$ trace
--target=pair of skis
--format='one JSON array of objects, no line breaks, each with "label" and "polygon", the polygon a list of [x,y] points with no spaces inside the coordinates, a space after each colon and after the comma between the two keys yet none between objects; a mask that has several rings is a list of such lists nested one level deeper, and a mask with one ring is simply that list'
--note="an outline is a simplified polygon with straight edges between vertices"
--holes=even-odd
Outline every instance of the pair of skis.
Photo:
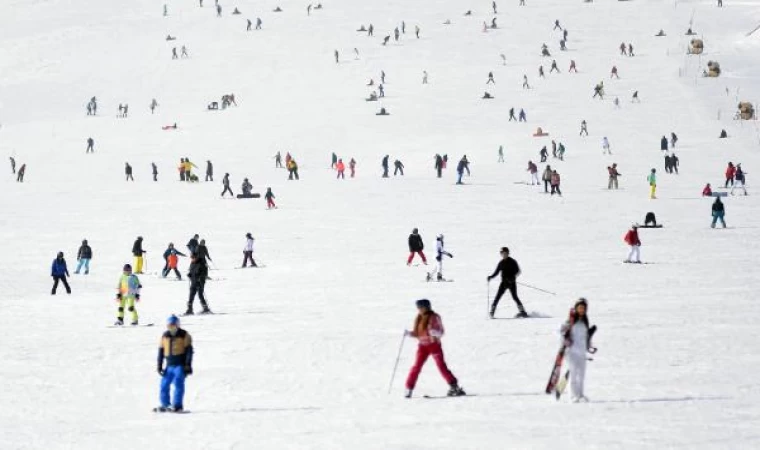
[{"label": "pair of skis", "polygon": [[[567,349],[567,346],[564,342],[555,359],[555,362],[548,382],[545,391],[546,394],[553,394],[558,401],[566,388],[570,374],[569,368],[562,377],[561,369],[564,360],[564,356]],[[588,341],[588,346],[589,352],[594,353],[596,352],[596,348],[590,346],[591,340],[597,329],[596,325],[589,328]]]}]

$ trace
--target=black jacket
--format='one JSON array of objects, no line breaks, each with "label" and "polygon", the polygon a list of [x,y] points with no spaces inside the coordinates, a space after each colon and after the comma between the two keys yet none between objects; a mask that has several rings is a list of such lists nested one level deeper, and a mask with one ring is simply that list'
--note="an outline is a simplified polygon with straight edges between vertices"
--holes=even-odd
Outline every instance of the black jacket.
[{"label": "black jacket", "polygon": [[192,262],[189,268],[188,276],[192,281],[200,283],[205,283],[206,279],[208,275],[208,267],[203,260],[199,258]]},{"label": "black jacket", "polygon": [[91,259],[92,257],[92,251],[90,246],[88,245],[83,245],[79,248],[77,256],[77,260],[82,259]]},{"label": "black jacket", "polygon": [[132,252],[135,257],[140,257],[145,253],[143,249],[142,248],[142,241],[143,240],[137,239],[133,245]]},{"label": "black jacket", "polygon": [[196,252],[198,248],[199,244],[198,240],[194,238],[192,238],[186,245],[191,254]]},{"label": "black jacket", "polygon": [[210,256],[206,246],[204,245],[198,245],[196,251],[197,254],[200,260],[204,261],[204,266],[206,260],[213,260]]},{"label": "black jacket", "polygon": [[206,174],[209,175],[213,175],[213,166],[211,162],[207,162]]},{"label": "black jacket", "polygon": [[501,271],[502,282],[506,282],[512,284],[514,284],[518,275],[520,274],[520,269],[518,264],[515,260],[510,257],[505,258],[507,259],[502,259],[498,264],[496,269],[490,278],[495,278]]},{"label": "black jacket", "polygon": [[721,201],[721,203],[715,202],[712,206],[712,211],[715,212],[720,213],[725,211],[724,209],[724,205]]},{"label": "black jacket", "polygon": [[417,234],[410,234],[408,239],[408,243],[410,252],[414,252],[423,251],[424,247],[423,241],[421,235]]}]

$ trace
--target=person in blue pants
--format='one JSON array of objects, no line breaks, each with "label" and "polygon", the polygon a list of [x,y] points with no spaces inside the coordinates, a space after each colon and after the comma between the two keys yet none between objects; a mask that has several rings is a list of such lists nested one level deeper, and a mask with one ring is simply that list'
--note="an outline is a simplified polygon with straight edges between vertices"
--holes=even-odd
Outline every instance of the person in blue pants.
[{"label": "person in blue pants", "polygon": [[[157,362],[157,372],[161,376],[160,391],[160,406],[153,410],[157,412],[182,412],[184,408],[183,400],[185,388],[185,378],[193,373],[192,368],[192,358],[193,354],[192,339],[189,333],[180,327],[180,320],[175,314],[167,318],[167,331],[163,333],[159,346]],[[174,391],[173,401],[170,402],[170,388],[173,383]],[[166,367],[162,364],[166,359]]]}]

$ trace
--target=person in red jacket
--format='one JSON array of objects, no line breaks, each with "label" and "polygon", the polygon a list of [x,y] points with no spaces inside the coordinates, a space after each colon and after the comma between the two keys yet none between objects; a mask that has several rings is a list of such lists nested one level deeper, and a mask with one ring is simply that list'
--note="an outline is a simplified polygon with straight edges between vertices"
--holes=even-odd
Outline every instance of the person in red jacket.
[{"label": "person in red jacket", "polygon": [[345,165],[342,160],[343,159],[339,159],[336,166],[337,172],[337,178],[340,178],[345,179],[345,173],[344,175],[345,169]]},{"label": "person in red jacket", "polygon": [[447,396],[461,396],[466,395],[465,391],[458,385],[458,381],[446,365],[441,344],[441,339],[444,333],[444,327],[440,316],[432,310],[430,301],[426,299],[421,299],[416,301],[418,312],[412,331],[405,331],[406,335],[417,338],[419,342],[415,362],[410,371],[406,383],[406,398],[410,398],[415,387],[419,375],[428,357],[432,356],[441,374],[450,387]]},{"label": "person in red jacket", "polygon": [[630,251],[627,259],[623,262],[628,263],[635,263],[640,264],[640,251],[641,241],[640,241],[636,225],[633,225],[631,229],[625,234],[624,240],[630,247]]},{"label": "person in red jacket", "polygon": [[736,168],[733,164],[732,162],[729,162],[725,173],[726,179],[725,185],[726,189],[729,185],[733,186],[734,184],[734,179],[736,172]]},{"label": "person in red jacket", "polygon": [[702,196],[712,196],[712,192],[710,183],[707,183],[702,192]]}]

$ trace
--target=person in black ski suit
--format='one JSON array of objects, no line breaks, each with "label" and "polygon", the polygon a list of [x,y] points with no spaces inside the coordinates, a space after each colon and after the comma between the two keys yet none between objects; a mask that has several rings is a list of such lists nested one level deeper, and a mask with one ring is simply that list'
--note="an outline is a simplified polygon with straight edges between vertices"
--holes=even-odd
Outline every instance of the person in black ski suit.
[{"label": "person in black ski suit", "polygon": [[437,173],[437,177],[440,178],[442,177],[443,161],[442,157],[438,154],[436,154],[435,157],[435,169]]},{"label": "person in black ski suit", "polygon": [[389,166],[389,155],[385,155],[382,160],[383,175],[381,176],[384,178],[388,178]]},{"label": "person in black ski suit", "polygon": [[201,239],[198,246],[196,250],[197,255],[198,254],[199,258],[203,260],[203,261],[205,265],[207,261],[209,261],[213,262],[212,258],[211,258],[209,253],[204,239]]},{"label": "person in black ski suit", "polygon": [[502,279],[490,310],[490,317],[494,318],[495,312],[499,302],[504,293],[509,290],[511,295],[517,306],[519,311],[515,317],[524,318],[528,316],[517,294],[516,279],[521,273],[518,263],[509,256],[509,249],[506,247],[502,247],[500,253],[502,258],[493,274],[487,277],[489,282],[500,273]]},{"label": "person in black ski suit", "polygon": [[86,153],[90,153],[90,152],[94,153],[94,142],[93,138],[89,137],[87,140],[87,144]]},{"label": "person in black ski suit", "polygon": [[186,246],[191,254],[196,253],[199,245],[199,235],[195,234],[188,242]]},{"label": "person in black ski suit", "polygon": [[229,173],[226,173],[223,179],[223,183],[224,189],[222,193],[222,198],[227,192],[231,193],[229,194],[234,197],[234,194],[230,188]]},{"label": "person in black ski suit", "polygon": [[205,180],[206,182],[211,181],[213,182],[213,166],[210,160],[208,160],[207,163]]},{"label": "person in black ski suit", "polygon": [[197,253],[193,253],[191,259],[192,261],[187,275],[190,280],[190,289],[187,307],[185,314],[190,315],[194,314],[193,305],[196,295],[197,294],[203,309],[201,314],[206,314],[211,312],[206,301],[204,293],[206,280],[208,276],[208,267],[202,257]]}]

